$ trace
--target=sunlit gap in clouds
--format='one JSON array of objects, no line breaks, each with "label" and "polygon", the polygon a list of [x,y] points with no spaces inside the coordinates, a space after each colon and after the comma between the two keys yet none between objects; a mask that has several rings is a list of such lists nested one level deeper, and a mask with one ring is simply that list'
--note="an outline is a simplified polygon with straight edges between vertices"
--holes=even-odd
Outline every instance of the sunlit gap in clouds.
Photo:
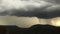
[{"label": "sunlit gap in clouds", "polygon": [[52,25],[55,26],[60,27],[60,17],[55,17],[57,18],[52,18],[51,21]]},{"label": "sunlit gap in clouds", "polygon": [[34,17],[22,17],[10,16],[0,16],[0,25],[15,25],[19,27],[27,28],[37,24],[44,25],[50,25],[58,27],[60,27],[60,17],[58,17],[50,19],[45,19]]},{"label": "sunlit gap in clouds", "polygon": [[60,17],[54,17],[56,18],[44,19],[39,19],[40,24],[45,25],[50,25],[58,27],[60,27]]}]

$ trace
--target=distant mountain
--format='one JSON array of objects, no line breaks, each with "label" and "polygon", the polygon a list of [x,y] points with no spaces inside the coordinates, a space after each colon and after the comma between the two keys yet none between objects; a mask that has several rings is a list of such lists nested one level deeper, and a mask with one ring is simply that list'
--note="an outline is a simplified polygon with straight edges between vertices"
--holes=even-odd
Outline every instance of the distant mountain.
[{"label": "distant mountain", "polygon": [[60,27],[56,27],[49,25],[43,25],[37,24],[35,25],[34,25],[29,28],[20,28],[16,26],[7,26],[9,25],[5,26],[0,26],[0,30],[2,34],[3,33],[6,34],[4,33],[9,34],[55,34],[60,32]]},{"label": "distant mountain", "polygon": [[28,31],[28,34],[33,34],[31,33],[36,34],[52,34],[59,33],[60,29],[60,27],[56,27],[49,25],[44,25],[36,24],[38,25],[34,25],[29,28],[29,30],[27,30],[26,34],[27,34]]}]

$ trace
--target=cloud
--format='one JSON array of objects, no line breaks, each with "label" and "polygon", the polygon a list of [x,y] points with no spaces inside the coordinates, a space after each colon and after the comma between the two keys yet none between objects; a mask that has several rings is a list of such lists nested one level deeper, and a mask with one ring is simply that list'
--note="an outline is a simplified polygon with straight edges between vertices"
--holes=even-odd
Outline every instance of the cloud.
[{"label": "cloud", "polygon": [[[20,16],[26,16],[30,17],[31,16],[35,16],[41,18],[48,18],[58,16],[60,14],[56,14],[60,11],[57,12],[58,8],[59,9],[58,5],[59,7],[60,5],[59,5],[55,3],[54,4],[55,0],[51,1],[53,0],[48,1],[50,0],[44,0],[46,1],[42,0],[1,0],[0,3],[0,15],[9,15],[13,16],[11,15]],[[52,2],[52,3],[51,4],[51,2]]]},{"label": "cloud", "polygon": [[6,10],[10,9],[8,10],[13,9],[18,9],[25,8],[25,10],[27,6],[39,7],[43,5],[44,3],[44,5],[47,4],[46,2],[42,1],[39,2],[41,3],[36,2],[31,0],[27,1],[15,0],[2,0],[0,4],[0,9],[4,9]]},{"label": "cloud", "polygon": [[45,10],[49,12],[47,13],[49,18],[60,17],[60,5],[54,5],[52,6],[47,8],[47,9]]},{"label": "cloud", "polygon": [[55,4],[60,4],[60,0],[42,0],[44,1]]}]

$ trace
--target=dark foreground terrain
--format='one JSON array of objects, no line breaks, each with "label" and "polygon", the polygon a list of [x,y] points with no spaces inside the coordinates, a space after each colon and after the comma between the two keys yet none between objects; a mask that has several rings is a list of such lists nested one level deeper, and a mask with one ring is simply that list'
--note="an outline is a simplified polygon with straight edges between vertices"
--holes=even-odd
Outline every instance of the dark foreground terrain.
[{"label": "dark foreground terrain", "polygon": [[39,25],[34,25],[29,28],[20,28],[16,26],[0,26],[0,34],[60,34],[60,27],[56,27],[49,25],[41,25],[37,24]]}]

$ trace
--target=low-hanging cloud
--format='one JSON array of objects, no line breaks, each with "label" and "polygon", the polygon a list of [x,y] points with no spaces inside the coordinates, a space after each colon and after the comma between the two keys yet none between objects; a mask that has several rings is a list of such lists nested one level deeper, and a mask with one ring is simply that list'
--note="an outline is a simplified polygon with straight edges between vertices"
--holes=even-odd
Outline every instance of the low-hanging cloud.
[{"label": "low-hanging cloud", "polygon": [[[53,14],[54,15],[53,13],[55,13],[56,11],[52,11],[55,10],[55,7],[54,6],[56,6],[58,4],[54,3],[56,1],[54,0],[54,2],[52,3],[49,0],[0,0],[0,15],[15,15],[15,16],[35,16],[40,18],[41,17],[41,18],[48,18],[51,17],[50,15],[52,15]],[[51,16],[54,17],[54,16]],[[58,8],[56,7],[56,8]],[[52,1],[52,0],[51,1]],[[52,14],[51,13],[52,13]],[[56,15],[55,16],[56,16]]]},{"label": "low-hanging cloud", "polygon": [[54,5],[52,6],[47,8],[47,9],[45,10],[49,12],[47,13],[49,18],[60,17],[60,5]]}]

